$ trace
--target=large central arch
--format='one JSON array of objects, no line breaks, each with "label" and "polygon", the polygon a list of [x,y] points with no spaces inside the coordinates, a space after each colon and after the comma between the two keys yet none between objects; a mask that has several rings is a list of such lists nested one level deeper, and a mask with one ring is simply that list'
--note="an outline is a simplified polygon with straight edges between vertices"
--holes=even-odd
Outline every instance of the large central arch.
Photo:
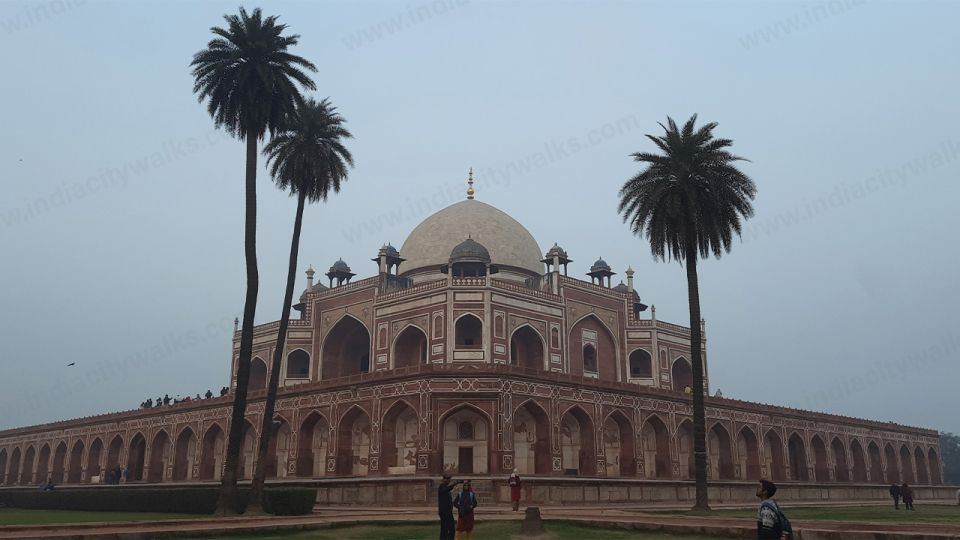
[{"label": "large central arch", "polygon": [[487,417],[474,407],[467,405],[462,405],[448,413],[441,421],[443,441],[443,464],[444,470],[462,474],[487,474],[489,470],[489,456],[491,425]]},{"label": "large central arch", "polygon": [[321,355],[321,378],[325,380],[370,372],[370,333],[362,322],[350,315],[344,315],[333,327],[324,340]]}]

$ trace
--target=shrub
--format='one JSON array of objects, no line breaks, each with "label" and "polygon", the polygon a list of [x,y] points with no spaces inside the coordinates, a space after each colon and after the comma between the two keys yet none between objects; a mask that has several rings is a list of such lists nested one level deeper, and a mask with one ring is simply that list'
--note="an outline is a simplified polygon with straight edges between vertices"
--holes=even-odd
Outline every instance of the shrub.
[{"label": "shrub", "polygon": [[[28,509],[145,512],[200,514],[210,514],[214,513],[219,493],[219,486],[189,488],[169,487],[144,487],[125,486],[121,487],[87,488],[61,488],[47,492],[36,490],[18,490],[0,491],[0,501],[10,506]],[[278,515],[302,515],[311,513],[316,500],[316,490],[311,488],[267,487],[264,493],[264,511]],[[245,507],[249,491],[248,486],[239,489],[240,508]]]}]

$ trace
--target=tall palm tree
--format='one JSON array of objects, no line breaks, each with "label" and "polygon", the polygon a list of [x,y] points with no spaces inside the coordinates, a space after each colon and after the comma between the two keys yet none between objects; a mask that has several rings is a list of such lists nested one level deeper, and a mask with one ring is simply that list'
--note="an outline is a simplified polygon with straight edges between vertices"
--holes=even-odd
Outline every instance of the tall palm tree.
[{"label": "tall palm tree", "polygon": [[231,512],[237,509],[236,471],[239,460],[246,406],[253,338],[253,328],[258,289],[258,275],[255,240],[256,224],[256,184],[257,144],[268,130],[274,133],[303,100],[298,85],[313,91],[315,85],[305,71],[316,71],[315,66],[304,58],[289,53],[287,49],[298,42],[298,35],[282,35],[287,26],[279,23],[274,16],[264,18],[259,8],[249,14],[241,7],[238,15],[224,15],[228,28],[212,27],[211,31],[215,36],[205,48],[194,55],[191,65],[195,82],[193,90],[200,102],[207,101],[207,109],[217,127],[246,142],[245,190],[246,194],[245,227],[245,254],[247,283],[232,413],[218,512]]},{"label": "tall palm tree", "polygon": [[275,133],[264,149],[273,179],[280,189],[287,190],[298,199],[290,253],[286,287],[270,378],[249,505],[250,510],[257,511],[262,508],[262,492],[266,471],[270,439],[274,434],[273,416],[294,290],[303,213],[305,202],[325,201],[331,192],[336,193],[347,179],[348,169],[354,165],[352,155],[342,142],[353,136],[343,125],[345,121],[327,99],[320,102],[309,99],[298,108],[296,114],[283,129]]},{"label": "tall palm tree", "polygon": [[746,160],[730,153],[731,139],[714,138],[712,131],[718,124],[708,123],[695,130],[696,114],[680,130],[672,118],[668,118],[668,126],[661,125],[665,133],[661,136],[646,135],[662,153],[639,152],[632,154],[634,160],[643,164],[644,169],[625,182],[620,191],[619,211],[634,233],[647,238],[654,258],[663,260],[674,259],[684,263],[687,275],[693,380],[694,449],[695,457],[696,499],[694,510],[709,510],[707,490],[703,363],[701,356],[702,333],[697,270],[697,258],[713,255],[719,258],[723,252],[730,252],[734,233],[740,237],[742,220],[753,215],[752,201],[756,192],[755,183],[735,166],[736,162]]}]

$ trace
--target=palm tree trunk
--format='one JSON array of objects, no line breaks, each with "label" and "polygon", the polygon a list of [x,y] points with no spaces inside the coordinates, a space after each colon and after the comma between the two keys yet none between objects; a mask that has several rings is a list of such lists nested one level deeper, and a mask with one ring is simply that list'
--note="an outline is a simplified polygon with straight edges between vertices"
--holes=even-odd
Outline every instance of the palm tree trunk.
[{"label": "palm tree trunk", "polygon": [[256,187],[257,137],[249,132],[246,139],[246,162],[245,185],[246,194],[245,223],[245,254],[247,285],[243,316],[232,413],[220,495],[217,505],[217,512],[223,514],[239,511],[237,487],[237,469],[241,447],[245,418],[253,340],[253,330],[259,283],[256,253]]},{"label": "palm tree trunk", "polygon": [[[290,317],[290,312],[293,299],[303,212],[305,203],[305,193],[301,191],[298,195],[298,202],[290,251],[287,281],[278,332],[264,412],[255,471],[247,511],[252,512],[262,512],[262,495],[266,472],[270,439],[274,434],[273,417],[278,390],[282,359],[285,351],[285,343]],[[277,467],[287,465],[278,463]]]},{"label": "palm tree trunk", "polygon": [[701,343],[702,339],[700,306],[697,269],[698,254],[696,240],[687,242],[685,261],[688,286],[688,296],[690,323],[693,388],[693,417],[695,472],[695,504],[693,509],[697,511],[709,511],[707,476],[707,454],[706,449],[703,364],[701,354]]}]

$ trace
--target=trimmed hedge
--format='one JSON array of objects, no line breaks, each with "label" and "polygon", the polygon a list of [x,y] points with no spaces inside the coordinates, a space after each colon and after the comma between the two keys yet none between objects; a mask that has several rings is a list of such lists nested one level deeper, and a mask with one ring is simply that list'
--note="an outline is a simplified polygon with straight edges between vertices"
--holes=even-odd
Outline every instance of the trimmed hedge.
[{"label": "trimmed hedge", "polygon": [[[0,492],[0,501],[9,506],[30,509],[142,512],[201,514],[213,514],[219,494],[219,487],[177,488],[106,487],[102,488],[60,488],[47,492],[36,490],[13,490]],[[316,499],[316,489],[276,487],[264,489],[264,511],[278,515],[302,515],[311,513]],[[245,508],[250,488],[239,488],[240,508]]]}]

